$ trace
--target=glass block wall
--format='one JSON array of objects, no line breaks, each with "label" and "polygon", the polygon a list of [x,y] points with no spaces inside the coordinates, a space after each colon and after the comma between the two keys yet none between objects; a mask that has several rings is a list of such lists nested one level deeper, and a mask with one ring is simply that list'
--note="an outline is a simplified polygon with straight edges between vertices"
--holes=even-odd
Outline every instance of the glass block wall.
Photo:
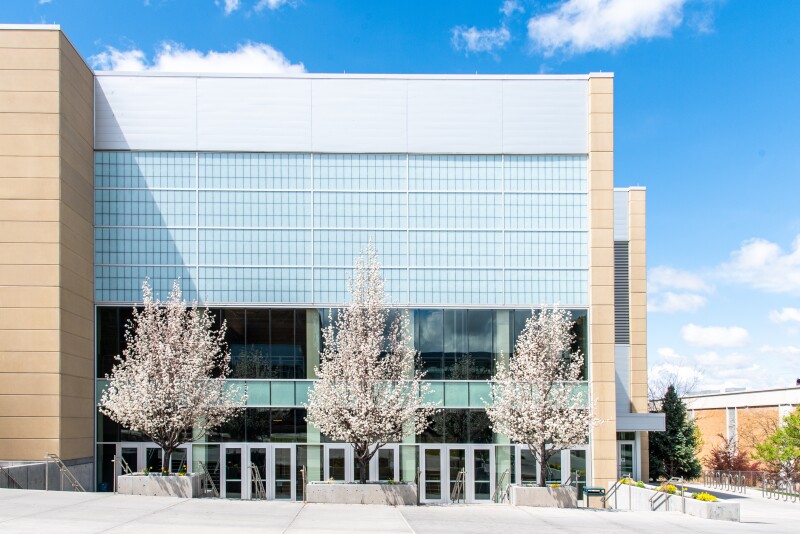
[{"label": "glass block wall", "polygon": [[99,304],[139,302],[141,281],[149,275],[157,292],[165,296],[174,278],[181,277],[186,298],[219,304],[282,304],[320,306],[346,303],[346,276],[361,248],[372,238],[379,251],[392,303],[403,306],[447,305],[462,306],[531,306],[556,303],[568,306],[588,305],[588,258],[587,158],[583,156],[498,156],[267,154],[170,152],[95,152],[95,209],[96,299]]}]

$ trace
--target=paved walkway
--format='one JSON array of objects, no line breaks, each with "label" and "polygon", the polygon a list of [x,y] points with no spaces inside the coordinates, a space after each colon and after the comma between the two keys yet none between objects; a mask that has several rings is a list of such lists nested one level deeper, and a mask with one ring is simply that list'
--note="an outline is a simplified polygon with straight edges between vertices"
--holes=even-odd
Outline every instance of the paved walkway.
[{"label": "paved walkway", "polygon": [[403,507],[307,504],[284,502],[262,502],[127,496],[109,494],[0,490],[0,533],[32,532],[80,533],[111,532],[117,533],[238,532],[284,533],[430,533],[455,532],[459,534],[512,533],[578,533],[657,532],[698,533],[797,533],[800,529],[800,503],[780,503],[746,498],[743,503],[741,524],[707,520],[666,512],[623,512],[527,508],[504,505],[470,505]]}]

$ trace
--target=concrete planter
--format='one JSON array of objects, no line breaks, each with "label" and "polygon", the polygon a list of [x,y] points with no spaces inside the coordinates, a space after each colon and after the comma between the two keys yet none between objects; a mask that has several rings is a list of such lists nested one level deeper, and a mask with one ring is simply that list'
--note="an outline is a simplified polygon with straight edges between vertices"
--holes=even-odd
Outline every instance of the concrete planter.
[{"label": "concrete planter", "polygon": [[[607,503],[609,507],[623,510],[646,511],[663,511],[680,512],[700,518],[740,522],[740,505],[736,503],[698,501],[689,497],[682,497],[678,494],[674,495],[654,491],[654,489],[641,488],[622,484]],[[656,496],[653,500],[651,505],[651,499]]]},{"label": "concrete planter", "polygon": [[184,476],[169,476],[132,474],[119,476],[117,480],[117,492],[121,494],[156,496],[168,496],[186,498],[195,498],[201,496],[201,474],[188,474]]},{"label": "concrete planter", "polygon": [[562,487],[540,487],[520,486],[516,485],[511,487],[510,498],[511,504],[515,506],[547,507],[566,508],[573,508],[577,507],[577,491],[575,487],[568,486]]},{"label": "concrete planter", "polygon": [[311,503],[356,504],[375,504],[396,506],[401,505],[417,505],[417,489],[416,484],[410,483],[389,484],[383,483],[369,483],[365,484],[345,483],[312,483],[307,484],[306,491],[306,502]]}]

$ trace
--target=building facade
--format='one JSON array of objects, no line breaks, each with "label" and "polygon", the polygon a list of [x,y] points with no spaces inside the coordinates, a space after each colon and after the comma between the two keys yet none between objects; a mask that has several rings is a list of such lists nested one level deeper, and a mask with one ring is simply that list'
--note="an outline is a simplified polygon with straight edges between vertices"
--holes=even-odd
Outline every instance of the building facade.
[{"label": "building facade", "polygon": [[700,431],[703,440],[699,457],[704,466],[708,468],[707,461],[713,449],[723,447],[727,444],[747,453],[754,452],[756,444],[761,443],[781,425],[785,417],[792,413],[800,404],[800,386],[759,390],[748,390],[690,393],[683,397],[690,415]]},{"label": "building facade", "polygon": [[99,491],[112,487],[112,457],[123,457],[134,470],[161,464],[159,448],[98,414],[95,406],[115,356],[122,351],[124,326],[146,276],[163,298],[175,278],[180,278],[185,297],[206,304],[227,326],[234,380],[248,386],[245,414],[173,456],[174,465],[208,466],[226,498],[250,498],[250,464],[257,466],[272,499],[300,499],[303,466],[310,480],[354,479],[352,451],[348,444],[330,443],[306,423],[304,406],[319,358],[320,332],[332,311],[346,302],[346,276],[361,248],[371,240],[377,245],[392,306],[409,310],[415,345],[442,410],[427,433],[384,448],[372,462],[371,479],[413,480],[419,472],[422,502],[444,502],[459,470],[465,469],[467,501],[489,500],[501,481],[535,481],[538,472],[528,451],[492,433],[482,404],[498,357],[509,353],[531,310],[556,303],[572,311],[577,345],[587,356],[584,386],[604,423],[594,428],[588,445],[556,454],[548,461],[550,482],[564,482],[574,473],[599,486],[623,473],[646,473],[647,431],[660,429],[664,420],[647,414],[645,192],[642,188],[614,189],[612,74],[555,76],[245,75],[126,73],[91,72],[57,27],[6,27],[0,30],[0,113],[7,115],[0,140],[3,265],[0,275],[0,381],[0,460],[37,460],[51,451],[89,471]]}]

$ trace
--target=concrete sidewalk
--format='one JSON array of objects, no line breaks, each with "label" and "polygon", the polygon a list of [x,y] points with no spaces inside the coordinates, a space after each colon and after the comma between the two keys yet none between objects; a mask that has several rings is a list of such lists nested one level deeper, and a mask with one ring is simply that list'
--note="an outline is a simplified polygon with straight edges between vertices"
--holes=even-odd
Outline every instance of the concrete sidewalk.
[{"label": "concrete sidewalk", "polygon": [[509,505],[466,505],[407,507],[308,504],[272,501],[268,502],[128,496],[100,493],[79,493],[14,490],[0,490],[0,533],[55,532],[61,533],[118,532],[158,533],[196,532],[325,533],[422,533],[455,532],[462,534],[495,532],[506,533],[580,533],[643,532],[776,533],[797,533],[800,522],[800,503],[779,503],[746,499],[742,509],[743,524],[704,520],[676,513],[658,512],[614,512],[579,509],[575,510],[513,507]]}]

